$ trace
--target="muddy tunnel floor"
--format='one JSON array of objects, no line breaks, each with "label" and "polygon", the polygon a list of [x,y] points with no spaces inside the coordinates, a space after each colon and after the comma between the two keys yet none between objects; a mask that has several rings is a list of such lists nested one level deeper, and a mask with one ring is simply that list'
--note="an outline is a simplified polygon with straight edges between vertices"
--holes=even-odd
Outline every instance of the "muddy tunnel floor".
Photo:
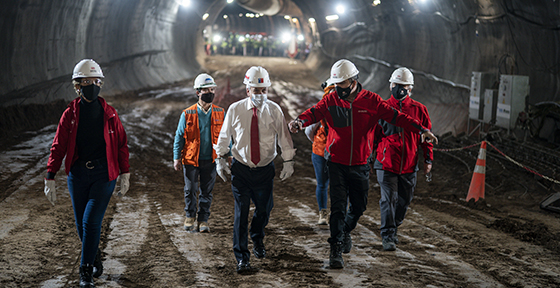
[{"label": "muddy tunnel floor", "polygon": [[[217,178],[209,223],[211,233],[187,233],[184,228],[183,173],[173,170],[172,157],[173,137],[181,111],[197,101],[189,82],[106,98],[116,108],[127,131],[131,156],[131,188],[124,198],[113,197],[104,218],[100,245],[103,251],[104,274],[96,282],[97,287],[560,287],[560,214],[539,209],[539,203],[554,191],[555,186],[545,185],[532,174],[501,159],[488,157],[486,198],[475,204],[465,201],[479,147],[460,153],[434,151],[433,181],[426,182],[420,171],[416,192],[404,223],[399,229],[399,244],[395,252],[383,251],[380,236],[379,186],[375,177],[371,175],[367,210],[352,233],[353,247],[351,253],[343,255],[346,266],[340,270],[328,269],[329,247],[327,241],[329,230],[327,225],[317,225],[318,215],[313,167],[311,163],[311,144],[302,132],[292,135],[297,152],[294,175],[283,182],[278,178],[282,165],[278,156],[274,192],[274,205],[264,241],[267,251],[266,259],[251,258],[251,264],[260,270],[252,275],[238,275],[232,248],[234,206],[230,183]],[[58,202],[53,208],[43,194],[43,180],[56,123],[37,130],[28,130],[9,144],[3,143],[0,153],[0,287],[77,287],[80,248],[64,171],[60,171],[56,178]],[[285,59],[254,59],[255,63],[268,67],[273,83],[268,97],[282,106],[288,120],[319,100],[322,94],[319,83],[301,63],[290,63]],[[216,104],[224,107],[246,96],[240,80],[251,63],[224,62],[213,59],[205,64],[215,76],[219,86]],[[477,142],[477,140],[449,136],[441,138],[440,147],[463,147]]]}]

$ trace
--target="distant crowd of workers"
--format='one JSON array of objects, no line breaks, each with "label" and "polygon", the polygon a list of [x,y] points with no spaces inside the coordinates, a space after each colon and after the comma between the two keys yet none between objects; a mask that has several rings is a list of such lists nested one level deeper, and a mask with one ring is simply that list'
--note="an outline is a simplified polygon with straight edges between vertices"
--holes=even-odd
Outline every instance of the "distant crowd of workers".
[{"label": "distant crowd of workers", "polygon": [[207,55],[236,55],[243,56],[276,57],[287,57],[297,59],[305,59],[309,53],[312,44],[306,44],[305,41],[298,41],[294,39],[297,48],[292,51],[288,50],[289,41],[283,40],[272,35],[254,34],[241,34],[230,32],[226,37],[222,37],[218,36],[219,40],[217,40],[205,37],[205,41],[204,48]]}]

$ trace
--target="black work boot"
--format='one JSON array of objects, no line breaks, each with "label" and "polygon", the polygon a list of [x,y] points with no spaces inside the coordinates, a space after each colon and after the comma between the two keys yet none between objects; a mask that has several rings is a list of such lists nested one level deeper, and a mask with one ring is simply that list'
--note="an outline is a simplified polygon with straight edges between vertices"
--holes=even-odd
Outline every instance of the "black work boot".
[{"label": "black work boot", "polygon": [[96,286],[94,286],[93,277],[93,265],[89,264],[84,264],[80,266],[80,288],[92,288]]},{"label": "black work boot", "polygon": [[97,278],[101,276],[103,272],[103,266],[101,258],[101,251],[102,250],[98,249],[94,260],[93,267],[93,277]]},{"label": "black work boot", "polygon": [[330,268],[336,269],[340,269],[344,267],[344,262],[342,256],[342,250],[343,242],[338,242],[334,243],[331,243],[330,251],[329,264]]},{"label": "black work boot", "polygon": [[346,254],[350,252],[352,247],[352,241],[351,237],[350,232],[344,232],[343,244],[342,253]]}]

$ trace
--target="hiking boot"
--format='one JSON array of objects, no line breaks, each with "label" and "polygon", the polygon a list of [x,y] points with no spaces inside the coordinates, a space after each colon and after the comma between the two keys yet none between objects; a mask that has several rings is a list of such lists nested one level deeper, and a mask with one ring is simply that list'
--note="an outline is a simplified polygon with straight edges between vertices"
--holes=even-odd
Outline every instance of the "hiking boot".
[{"label": "hiking boot", "polygon": [[184,229],[187,231],[192,231],[194,227],[195,218],[186,217],[185,221],[184,222]]},{"label": "hiking boot", "polygon": [[393,240],[396,245],[400,244],[399,243],[398,237],[396,233],[395,234],[393,237]]},{"label": "hiking boot", "polygon": [[393,238],[389,237],[382,239],[382,245],[384,250],[387,251],[394,251],[396,250],[396,246],[394,241]]},{"label": "hiking boot", "polygon": [[351,237],[350,232],[345,232],[344,235],[342,251],[342,253],[346,254],[350,252],[352,247],[352,241]]},{"label": "hiking boot", "polygon": [[102,275],[103,271],[103,267],[101,257],[101,251],[98,247],[97,253],[94,260],[93,267],[93,272],[92,276],[96,278],[98,278]]},{"label": "hiking boot", "polygon": [[199,225],[198,229],[200,233],[209,233],[210,231],[209,227],[207,222],[200,222]]},{"label": "hiking boot", "polygon": [[344,267],[344,262],[342,256],[342,247],[343,243],[341,242],[336,242],[338,243],[331,244],[329,260],[329,264],[330,268],[336,269],[340,269]]},{"label": "hiking boot", "polygon": [[321,209],[319,212],[319,217],[318,224],[321,225],[327,225],[328,223],[328,213],[326,209]]},{"label": "hiking boot", "polygon": [[80,288],[91,288],[95,287],[94,285],[93,278],[92,273],[93,275],[93,266],[90,264],[84,264],[82,265],[81,265],[79,270],[80,278]]}]

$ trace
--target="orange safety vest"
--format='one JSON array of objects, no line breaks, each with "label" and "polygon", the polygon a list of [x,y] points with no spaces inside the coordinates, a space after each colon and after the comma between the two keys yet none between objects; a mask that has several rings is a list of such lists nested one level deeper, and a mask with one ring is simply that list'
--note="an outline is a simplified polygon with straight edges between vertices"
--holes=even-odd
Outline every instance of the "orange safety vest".
[{"label": "orange safety vest", "polygon": [[[325,157],[324,156],[325,148],[327,139],[328,131],[328,127],[326,121],[324,119],[320,121],[321,125],[317,130],[315,134],[312,146],[312,152],[317,155]],[[324,93],[323,98],[327,95],[334,89],[334,85],[331,85],[324,88]]]},{"label": "orange safety vest", "polygon": [[[182,164],[198,167],[198,161],[200,150],[200,131],[199,126],[197,104],[194,104],[183,111],[185,114],[185,132],[184,130],[185,145],[182,151]],[[216,144],[225,116],[225,110],[213,104],[211,106],[212,111],[211,118],[211,134],[212,144]],[[214,150],[212,150],[212,159],[214,160],[217,156]]]}]

